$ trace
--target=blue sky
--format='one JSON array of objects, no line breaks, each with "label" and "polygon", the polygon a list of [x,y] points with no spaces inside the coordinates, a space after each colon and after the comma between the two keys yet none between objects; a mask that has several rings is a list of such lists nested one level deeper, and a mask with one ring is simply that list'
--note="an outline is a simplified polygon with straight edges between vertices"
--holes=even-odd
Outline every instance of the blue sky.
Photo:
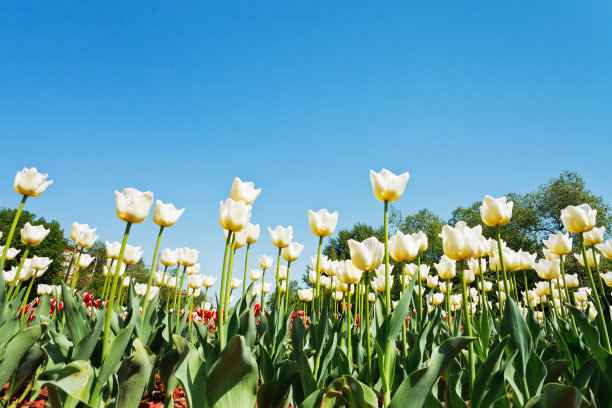
[{"label": "blue sky", "polygon": [[[203,274],[220,275],[224,239],[218,221],[218,203],[226,198],[235,175],[264,189],[254,206],[252,221],[262,225],[261,241],[251,249],[252,268],[258,254],[275,254],[266,226],[294,225],[296,241],[306,244],[302,257],[291,270],[301,273],[317,244],[308,227],[307,209],[339,210],[339,227],[351,227],[357,220],[380,225],[383,205],[372,196],[369,169],[412,173],[405,194],[397,205],[405,214],[426,207],[446,218],[454,208],[493,195],[528,191],[567,169],[580,172],[590,188],[612,202],[609,161],[612,144],[612,24],[612,6],[606,1],[426,2],[182,2],[45,2],[11,1],[0,4],[0,131],[2,143],[0,206],[16,206],[20,199],[12,189],[13,174],[21,168],[35,166],[55,181],[43,196],[28,201],[27,210],[59,220],[66,230],[74,220],[98,227],[103,240],[120,240],[124,226],[115,216],[113,190],[128,187],[154,191],[156,198],[187,208],[181,220],[164,234],[162,246],[199,248]],[[150,219],[132,229],[130,243],[145,247],[145,263],[151,263],[156,227]],[[237,271],[242,271],[244,254],[238,254]]]}]

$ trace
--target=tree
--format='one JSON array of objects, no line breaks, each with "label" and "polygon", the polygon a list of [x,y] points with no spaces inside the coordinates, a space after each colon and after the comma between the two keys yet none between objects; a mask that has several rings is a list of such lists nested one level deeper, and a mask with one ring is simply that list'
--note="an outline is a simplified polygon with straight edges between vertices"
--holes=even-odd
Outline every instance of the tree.
[{"label": "tree", "polygon": [[[11,243],[11,247],[21,250],[19,254],[14,260],[6,262],[5,269],[18,265],[26,246],[21,242],[20,235],[20,231],[27,222],[33,225],[42,225],[50,231],[47,237],[37,246],[30,248],[28,255],[30,258],[34,256],[47,257],[53,260],[47,271],[43,276],[36,279],[36,283],[59,283],[64,276],[67,265],[65,251],[72,251],[72,248],[68,242],[63,236],[64,232],[58,221],[54,220],[48,221],[42,217],[38,218],[35,214],[24,210],[21,215],[18,221],[16,231]],[[16,210],[8,208],[2,208],[0,211],[0,231],[2,234],[0,241],[0,246],[6,245],[6,240],[16,212]],[[36,294],[35,287],[32,294]]]}]

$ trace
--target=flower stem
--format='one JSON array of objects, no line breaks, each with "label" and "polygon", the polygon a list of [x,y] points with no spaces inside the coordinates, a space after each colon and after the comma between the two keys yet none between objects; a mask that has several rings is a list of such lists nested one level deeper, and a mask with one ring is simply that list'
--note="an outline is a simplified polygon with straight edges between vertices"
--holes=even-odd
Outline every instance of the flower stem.
[{"label": "flower stem", "polygon": [[371,388],[372,384],[372,367],[371,356],[370,321],[370,313],[369,290],[370,287],[369,282],[369,274],[370,273],[366,272],[365,277],[366,294],[365,292],[366,310],[365,317],[366,323],[365,327],[366,333],[366,343],[368,366],[368,384]]},{"label": "flower stem", "polygon": [[108,288],[109,278],[108,270],[107,272],[107,276],[106,274],[105,279],[103,287],[103,291],[100,298],[103,302]]},{"label": "flower stem", "polygon": [[320,312],[322,307],[320,296],[320,264],[321,252],[323,237],[319,237],[316,268],[316,287],[315,296],[316,300],[313,306],[319,305],[319,307],[314,309],[315,313],[313,313],[314,317],[318,320],[317,317],[318,317],[316,312]]},{"label": "flower stem", "polygon": [[231,285],[233,270],[233,266],[236,248],[235,247],[235,242],[236,234],[233,234],[230,249],[230,255],[227,274],[225,295],[224,310],[227,310],[229,316],[230,304],[230,299],[232,290]]},{"label": "flower stem", "polygon": [[70,289],[71,293],[74,291],[78,277],[80,259],[82,254],[82,248],[79,252],[77,257],[75,269],[72,276]]},{"label": "flower stem", "polygon": [[[28,298],[31,291],[31,289],[36,278],[36,275],[33,275],[29,284],[26,292],[21,304],[20,310],[24,311],[23,310],[26,304]],[[22,320],[24,315],[25,314],[22,314]]]},{"label": "flower stem", "polygon": [[124,253],[132,223],[127,222],[121,247],[114,274],[112,278],[112,283],[109,302],[106,313],[104,331],[103,342],[102,361],[105,361],[110,347],[110,326],[114,303],[114,298],[116,291],[119,274],[123,260]]},{"label": "flower stem", "polygon": [[220,291],[220,297],[218,300],[217,310],[218,316],[218,326],[219,334],[220,350],[224,349],[226,343],[224,335],[224,311],[223,307],[225,296],[225,288],[226,274],[227,258],[228,252],[230,248],[232,237],[234,233],[231,231],[229,231],[227,236],[225,248],[224,255],[222,270],[221,284]]},{"label": "flower stem", "polygon": [[280,267],[281,255],[282,248],[278,247],[278,253],[276,267],[275,279],[276,283],[276,291],[275,295],[276,307],[278,311],[278,309],[280,305],[280,286],[279,271]]},{"label": "flower stem", "polygon": [[[497,231],[497,237],[499,256],[499,261],[502,272],[504,284],[505,291],[508,296],[511,293],[508,285],[508,281],[505,267],[504,263],[502,247],[501,240],[500,232],[500,228],[498,226]],[[500,313],[501,311],[501,307],[500,308]],[[500,305],[501,306],[501,302]]]},{"label": "flower stem", "polygon": [[349,376],[352,371],[352,350],[351,343],[352,331],[351,316],[352,318],[351,307],[352,298],[351,291],[351,284],[348,287],[348,301],[346,305],[347,319],[347,328],[346,326],[347,334],[347,354],[349,366]]},{"label": "flower stem", "polygon": [[66,270],[66,273],[64,277],[64,283],[67,283],[68,275],[69,277],[70,269],[72,268],[77,250],[78,246],[75,242],[75,246],[68,266]]},{"label": "flower stem", "polygon": [[[597,315],[600,319],[602,333],[600,334],[602,335],[605,347],[608,352],[612,352],[610,341],[604,315],[602,311],[601,303],[588,261],[586,247],[584,243],[584,233],[582,233],[582,249],[584,264],[589,278],[589,282],[594,293],[595,305],[597,309]],[[592,255],[595,257],[595,254]]]},{"label": "flower stem", "polygon": [[[407,332],[406,319],[404,319],[402,331],[402,355],[405,359],[407,356]],[[406,285],[405,284],[405,279],[406,269],[405,262],[401,262],[401,277],[402,293],[404,290]]]},{"label": "flower stem", "polygon": [[[4,247],[0,260],[0,271],[4,271],[5,261],[8,250],[12,241],[13,236],[19,219],[26,200],[28,196],[24,195],[16,212],[6,241]],[[4,279],[3,274],[0,274],[0,291],[4,291]]]},{"label": "flower stem", "polygon": [[289,282],[291,261],[288,261],[287,268],[286,284],[285,299],[285,314],[289,313],[288,312],[289,296]]},{"label": "flower stem", "polygon": [[594,261],[597,274],[598,278],[598,281],[602,296],[605,296],[604,286],[603,285],[598,263],[597,260],[595,248],[593,245],[592,249],[593,257],[593,261]]},{"label": "flower stem", "polygon": [[262,269],[262,274],[261,293],[261,302],[260,300],[261,313],[265,313],[264,302],[265,295],[264,291],[265,279],[265,273],[266,269]]},{"label": "flower stem", "polygon": [[[387,316],[391,315],[391,296],[390,291],[391,287],[390,280],[389,261],[388,242],[388,201],[384,200],[384,244],[385,266],[385,298],[387,310]],[[402,287],[402,293],[404,290]]]},{"label": "flower stem", "polygon": [[186,274],[186,266],[183,266],[183,270],[181,276],[180,283],[181,284],[177,285],[178,292],[177,290],[177,296],[175,296],[175,302],[177,302],[175,309],[176,317],[176,325],[178,326],[180,316],[179,315],[179,311],[181,307],[182,299],[182,292],[185,274]]},{"label": "flower stem", "polygon": [[[467,294],[465,278],[465,273],[464,268],[460,265],[462,296],[464,313],[468,336],[472,338],[472,332],[470,311],[469,311]],[[475,376],[475,364],[473,343],[470,342],[468,352],[469,350],[469,372],[470,384],[469,388],[470,392],[470,396],[472,394]]]},{"label": "flower stem", "polygon": [[248,263],[250,244],[251,243],[247,243],[246,251],[245,264],[244,270],[243,285],[243,291],[242,295],[244,296],[246,292],[247,273]]},{"label": "flower stem", "polygon": [[156,268],[158,252],[161,239],[164,228],[165,227],[161,226],[158,235],[154,252],[153,260],[151,265],[151,269],[145,294],[141,301],[142,313],[142,320],[144,321],[145,314],[148,304],[149,294],[153,279]]},{"label": "flower stem", "polygon": [[25,261],[29,252],[30,246],[28,245],[24,251],[23,255],[20,260],[15,276],[11,284],[10,290],[7,296],[7,299],[11,300],[13,295],[14,297],[16,290],[17,284],[20,272],[22,269]]}]

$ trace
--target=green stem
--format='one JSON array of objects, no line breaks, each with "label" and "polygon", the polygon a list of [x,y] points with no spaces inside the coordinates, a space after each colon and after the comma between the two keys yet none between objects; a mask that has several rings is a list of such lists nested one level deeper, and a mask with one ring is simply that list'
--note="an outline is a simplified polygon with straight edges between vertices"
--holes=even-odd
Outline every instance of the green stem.
[{"label": "green stem", "polygon": [[100,300],[101,298],[103,302],[104,301],[105,295],[108,288],[109,278],[110,274],[109,276],[108,272],[107,270],[107,276],[106,274],[105,279],[103,287],[103,291],[100,297]]},{"label": "green stem", "polygon": [[276,308],[278,309],[280,305],[280,283],[279,274],[281,255],[282,248],[278,247],[278,253],[276,267],[276,271],[275,275],[276,279],[276,292],[275,296],[276,304]]},{"label": "green stem", "polygon": [[365,280],[366,294],[365,292],[366,308],[365,320],[366,322],[365,326],[366,334],[366,346],[367,350],[368,370],[368,384],[371,388],[373,384],[372,377],[372,363],[371,358],[370,319],[370,313],[369,290],[369,274],[370,273],[366,272],[365,276]]},{"label": "green stem", "polygon": [[[12,223],[0,260],[0,271],[4,271],[5,261],[8,250],[12,241],[13,236],[19,219],[26,200],[28,196],[24,195],[17,210]],[[3,274],[0,274],[0,293],[4,288],[4,279]]]},{"label": "green stem", "polygon": [[351,285],[348,285],[348,301],[346,305],[347,319],[347,353],[349,369],[349,375],[351,374],[353,365],[351,341],[352,333],[352,325],[351,321],[352,319],[351,304],[352,300],[351,289]]},{"label": "green stem", "polygon": [[82,248],[79,252],[77,257],[75,269],[71,280],[71,284],[70,289],[71,293],[74,291],[78,277],[79,267],[80,258],[82,254]]},{"label": "green stem", "polygon": [[[36,275],[34,274],[31,279],[29,284],[25,295],[22,301],[20,310],[21,309],[23,311],[30,293],[33,286],[33,284],[36,278]],[[23,320],[23,316],[22,314],[22,318]]]},{"label": "green stem", "polygon": [[499,256],[499,261],[503,276],[504,286],[506,294],[506,295],[510,295],[510,289],[508,285],[508,281],[505,267],[504,263],[502,247],[501,240],[500,232],[500,228],[498,226],[497,231],[497,237]]},{"label": "green stem", "polygon": [[[406,319],[404,319],[402,331],[402,355],[405,359],[407,356],[407,332]],[[406,272],[405,268],[406,268],[405,262],[401,262],[400,264],[401,270],[401,280],[402,290],[401,292],[403,293],[406,286],[405,281],[406,275],[405,277]]]},{"label": "green stem", "polygon": [[78,246],[75,242],[75,246],[67,269],[64,278],[64,283],[67,283],[68,275],[69,277],[70,269],[72,268],[77,250]]},{"label": "green stem", "polygon": [[481,307],[482,309],[483,307],[488,320],[488,302],[486,294],[485,283],[482,268],[481,260],[479,258],[478,262],[479,272],[481,283]]},{"label": "green stem", "polygon": [[124,253],[132,223],[127,222],[121,247],[114,274],[112,278],[112,283],[109,302],[109,307],[107,307],[104,330],[103,342],[102,361],[104,362],[107,357],[110,345],[110,326],[114,303],[114,298],[116,291],[119,274],[123,260]]},{"label": "green stem", "polygon": [[243,283],[243,290],[242,295],[244,296],[246,292],[247,273],[248,263],[250,244],[251,243],[247,243],[246,253],[245,262],[244,272]]},{"label": "green stem", "polygon": [[598,262],[597,263],[596,251],[594,246],[592,246],[593,259],[595,264],[596,271],[597,273],[599,286],[601,291],[601,295],[605,297],[604,285],[603,285]]},{"label": "green stem", "polygon": [[[418,307],[417,312],[417,319],[418,317],[417,325],[417,329],[420,330],[421,329],[422,319],[422,312],[423,308],[422,303],[422,284],[420,272],[420,255],[419,253],[417,260],[417,274],[419,293],[418,292],[417,303]],[[402,288],[402,293],[403,291],[406,288]]]},{"label": "green stem", "polygon": [[189,323],[189,330],[188,328],[189,335],[191,335],[192,329],[192,327],[194,324],[192,320],[192,316],[193,300],[193,293],[191,297],[190,296],[189,307],[189,315],[187,316],[187,320]]},{"label": "green stem", "polygon": [[11,284],[10,290],[7,296],[7,299],[11,299],[14,294],[17,284],[20,272],[26,259],[30,249],[30,248],[29,244],[25,249],[23,254],[21,258],[14,278]]},{"label": "green stem", "polygon": [[291,261],[288,261],[287,268],[286,284],[285,299],[285,314],[288,314],[289,294],[289,284],[290,280],[289,279],[290,273],[290,269]]},{"label": "green stem", "polygon": [[227,258],[228,252],[230,248],[232,236],[235,234],[231,231],[228,231],[228,235],[227,235],[223,261],[220,293],[219,304],[217,305],[218,319],[219,340],[220,344],[220,350],[224,349],[226,343],[224,335],[224,311],[223,307],[225,296],[225,288],[226,274]]},{"label": "green stem", "polygon": [[[467,292],[465,278],[465,272],[463,267],[460,263],[461,282],[462,288],[462,293],[463,305],[465,320],[468,336],[471,337],[473,336],[472,332],[471,319],[468,303]],[[470,384],[469,388],[470,392],[470,395],[472,395],[475,376],[475,364],[473,343],[469,343],[469,370]]]},{"label": "green stem", "polygon": [[265,279],[265,273],[266,269],[262,269],[261,294],[260,309],[260,313],[264,313],[265,309],[264,308],[264,301],[265,295],[264,291]]},{"label": "green stem", "polygon": [[320,262],[323,237],[319,237],[318,249],[317,253],[316,274],[316,287],[315,296],[316,300],[313,306],[316,306],[318,301],[318,308],[312,308],[316,311],[313,315],[317,320],[317,312],[321,311],[320,288]]},{"label": "green stem", "polygon": [[156,268],[158,252],[161,239],[164,228],[165,227],[161,226],[158,235],[154,252],[153,260],[151,265],[151,269],[145,294],[141,302],[142,311],[141,315],[144,322],[145,313],[148,303],[149,294],[153,279],[153,275],[156,271]]},{"label": "green stem", "polygon": [[226,309],[229,316],[230,304],[230,299],[232,290],[231,285],[233,270],[233,266],[235,254],[235,239],[236,235],[233,233],[230,250],[230,255],[227,274],[225,295],[226,297],[224,303],[224,311]]},{"label": "green stem", "polygon": [[385,296],[387,311],[387,316],[391,315],[391,296],[390,291],[391,287],[390,280],[389,261],[388,242],[388,201],[384,201],[384,244],[385,266]]},{"label": "green stem", "polygon": [[451,325],[451,321],[450,300],[450,279],[445,279],[445,297],[446,305],[447,319],[446,317],[448,327],[450,332],[452,332]]},{"label": "green stem", "polygon": [[183,270],[181,275],[180,284],[181,285],[177,285],[177,296],[175,296],[176,307],[175,308],[176,320],[176,324],[178,327],[179,319],[179,311],[181,307],[182,299],[182,292],[185,274],[186,274],[186,270],[187,266],[183,266]]},{"label": "green stem", "polygon": [[597,309],[598,314],[597,315],[600,319],[602,334],[603,339],[605,347],[608,352],[612,352],[610,341],[604,315],[603,314],[600,299],[594,281],[591,270],[589,265],[587,256],[586,247],[584,243],[584,233],[582,233],[582,249],[584,264],[589,278],[589,282],[594,293],[595,305]]}]

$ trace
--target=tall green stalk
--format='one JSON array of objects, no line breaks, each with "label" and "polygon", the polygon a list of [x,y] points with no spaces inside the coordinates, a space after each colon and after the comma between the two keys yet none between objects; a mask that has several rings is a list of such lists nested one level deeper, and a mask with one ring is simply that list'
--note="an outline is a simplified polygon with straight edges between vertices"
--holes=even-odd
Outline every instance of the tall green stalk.
[{"label": "tall green stalk", "polygon": [[[405,359],[407,356],[407,330],[406,319],[404,319],[402,330],[402,355]],[[401,262],[400,267],[401,265],[401,278],[402,292],[403,292],[406,286],[405,279],[406,272],[405,268],[406,268],[405,262]]]},{"label": "tall green stalk", "polygon": [[[473,336],[472,331],[470,311],[468,305],[468,300],[466,292],[465,271],[462,264],[464,262],[460,262],[460,272],[462,291],[462,295],[464,315],[468,336],[471,337]],[[473,390],[474,381],[475,377],[475,364],[473,343],[470,343],[468,347],[469,357],[469,361],[470,395]]]},{"label": "tall green stalk", "polygon": [[102,361],[105,361],[107,356],[110,345],[110,331],[111,318],[114,308],[114,298],[116,291],[119,274],[123,260],[124,253],[132,223],[127,222],[118,259],[116,265],[115,272],[112,278],[112,283],[109,302],[106,313],[104,330],[103,343]]},{"label": "tall green stalk", "polygon": [[[505,291],[508,296],[511,293],[509,288],[507,276],[505,267],[504,263],[502,247],[501,240],[500,229],[498,226],[497,231],[497,237],[499,256],[499,263],[502,271]],[[502,309],[501,306],[501,302],[500,305],[500,314]]]},{"label": "tall green stalk", "polygon": [[78,245],[77,246],[75,242],[75,246],[71,256],[71,258],[64,277],[64,283],[68,284],[67,283],[67,280],[71,269],[74,263],[75,256],[77,251]]},{"label": "tall green stalk", "polygon": [[246,251],[245,264],[244,271],[243,284],[243,288],[242,295],[244,296],[246,292],[247,273],[248,265],[249,251],[251,243],[247,243]]},{"label": "tall green stalk", "polygon": [[227,310],[229,316],[229,311],[231,292],[231,285],[233,270],[233,266],[235,254],[235,239],[236,235],[234,233],[233,235],[230,248],[230,257],[228,267],[226,283],[225,297],[224,304],[224,309],[222,310]]},{"label": "tall green stalk", "polygon": [[288,313],[289,295],[289,285],[290,279],[289,281],[290,275],[290,271],[291,261],[288,261],[287,268],[286,284],[285,299],[285,306],[284,310],[286,315]]},{"label": "tall green stalk", "polygon": [[612,352],[608,331],[599,296],[588,261],[586,249],[584,242],[584,233],[582,233],[582,239],[581,241],[583,258],[585,267],[589,278],[589,282],[594,293],[595,305],[597,309],[597,316],[600,320],[602,335],[605,347],[608,352]]},{"label": "tall green stalk", "polygon": [[275,296],[276,304],[277,311],[280,305],[280,285],[279,272],[280,268],[281,256],[282,248],[278,247],[278,253],[276,267],[275,279],[276,283],[276,292]]},{"label": "tall green stalk", "polygon": [[142,313],[141,313],[143,321],[144,321],[145,314],[148,303],[149,294],[153,279],[156,268],[158,252],[162,235],[164,228],[165,227],[161,226],[158,235],[154,252],[153,260],[151,265],[151,269],[146,290],[144,297],[141,301]]},{"label": "tall green stalk", "polygon": [[231,244],[232,236],[235,234],[231,231],[228,231],[225,248],[224,255],[222,270],[221,290],[219,301],[218,299],[219,304],[217,305],[219,338],[220,345],[220,349],[223,350],[226,344],[226,340],[224,334],[224,311],[223,306],[225,302],[225,289],[226,275],[227,257]]},{"label": "tall green stalk", "polygon": [[80,259],[82,254],[82,250],[80,250],[77,257],[75,269],[71,280],[71,284],[70,289],[71,293],[74,291],[78,277],[78,273],[80,268]]},{"label": "tall green stalk", "polygon": [[[5,261],[8,250],[12,241],[13,236],[19,219],[26,200],[28,196],[24,195],[22,199],[14,217],[13,222],[9,231],[2,254],[0,258],[0,271],[4,271]],[[0,291],[4,291],[4,276],[0,272]]]},{"label": "tall green stalk", "polygon": [[595,264],[596,272],[598,277],[598,281],[602,296],[605,296],[604,286],[602,281],[601,274],[599,269],[599,265],[597,261],[596,252],[595,246],[592,246],[593,259]]},{"label": "tall green stalk", "polygon": [[179,319],[179,312],[181,307],[182,299],[182,291],[183,287],[184,279],[186,272],[187,266],[183,266],[183,270],[181,276],[180,283],[177,287],[177,296],[175,296],[175,302],[179,301],[176,304],[175,310],[176,318],[176,324],[178,327]]},{"label": "tall green stalk", "polygon": [[[316,289],[314,297],[317,299],[314,301],[313,308],[315,312],[313,316],[317,321],[318,319],[317,313],[321,311],[322,304],[320,297],[320,264],[321,252],[323,237],[319,237],[318,249],[317,253],[316,272]],[[318,308],[317,306],[318,301]]]},{"label": "tall green stalk", "polygon": [[29,252],[30,246],[28,245],[24,251],[19,264],[10,288],[9,292],[7,296],[7,299],[12,299],[12,297],[16,294],[15,292],[15,288],[16,288],[18,284],[17,284],[20,272],[22,269],[25,261]]},{"label": "tall green stalk", "polygon": [[385,298],[387,310],[387,316],[391,315],[391,296],[390,291],[391,287],[390,280],[389,260],[388,243],[388,201],[384,200],[384,239],[385,273],[386,284],[385,291]]},{"label": "tall green stalk", "polygon": [[265,273],[266,269],[262,269],[262,274],[261,293],[261,299],[260,304],[261,312],[259,313],[263,313],[265,312],[264,303],[265,295],[264,291],[265,279]]}]

